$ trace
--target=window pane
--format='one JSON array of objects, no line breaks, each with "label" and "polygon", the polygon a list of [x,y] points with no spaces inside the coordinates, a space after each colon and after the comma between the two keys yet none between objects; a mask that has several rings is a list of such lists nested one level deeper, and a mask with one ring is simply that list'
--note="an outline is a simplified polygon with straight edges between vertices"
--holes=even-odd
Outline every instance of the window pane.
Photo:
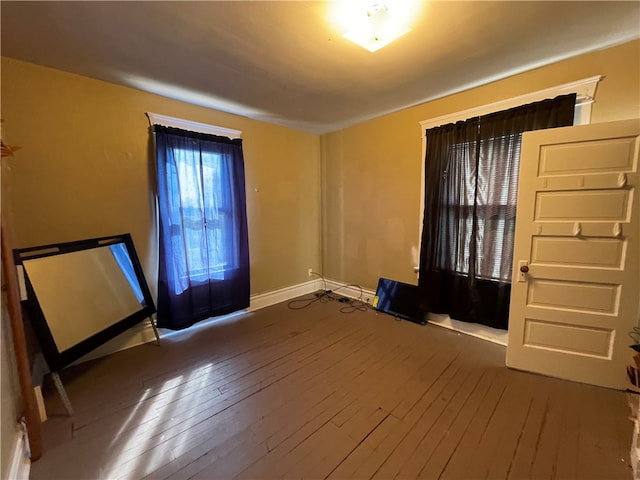
[{"label": "window pane", "polygon": [[[465,179],[464,184],[459,191],[448,191],[449,220],[442,225],[450,227],[441,229],[440,245],[458,245],[453,255],[454,265],[447,265],[447,255],[442,255],[440,268],[467,275],[470,268],[469,263],[471,244],[474,240],[478,254],[476,262],[476,276],[482,278],[510,282],[517,195],[517,187],[521,138],[520,133],[497,138],[483,139],[480,144],[477,172],[476,167],[475,151],[469,151],[469,143],[454,144],[450,148],[450,158],[456,159],[448,169],[452,173]],[[477,218],[477,231],[475,239],[471,238],[474,210]],[[458,238],[453,238],[457,230]],[[477,189],[473,182],[477,181]],[[458,223],[454,224],[456,217]]]},{"label": "window pane", "polygon": [[178,167],[178,181],[182,212],[183,238],[187,269],[182,276],[196,282],[204,282],[210,279],[222,280],[227,266],[224,231],[225,226],[224,197],[223,190],[224,186],[220,176],[222,155],[208,152],[196,152],[192,150],[176,150],[175,154]]}]

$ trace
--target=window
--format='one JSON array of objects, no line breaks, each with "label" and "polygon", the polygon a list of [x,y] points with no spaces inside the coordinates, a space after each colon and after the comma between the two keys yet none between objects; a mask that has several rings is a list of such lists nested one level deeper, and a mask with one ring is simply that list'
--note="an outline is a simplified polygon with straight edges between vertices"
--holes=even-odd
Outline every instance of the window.
[{"label": "window", "polygon": [[540,129],[573,125],[576,94],[568,94],[453,123],[428,129],[426,135],[424,220],[422,230],[419,287],[425,310],[435,313],[445,313],[456,319],[506,329],[508,321],[509,298],[514,240],[520,152],[523,132]]},{"label": "window", "polygon": [[[175,151],[177,169],[175,182],[179,189],[182,219],[184,226],[185,258],[188,268],[178,272],[183,280],[182,285],[186,285],[188,278],[201,282],[211,279],[223,280],[226,270],[237,266],[232,258],[225,256],[225,246],[229,240],[229,236],[224,227],[231,209],[227,203],[221,189],[214,187],[224,185],[221,174],[223,168],[221,155],[207,152],[198,152],[200,159],[199,168],[194,168],[188,160],[197,152],[181,149]],[[213,186],[210,192],[206,192],[206,186]]]},{"label": "window", "polygon": [[[419,235],[421,239],[424,213],[424,207],[425,189],[423,180],[425,176],[424,163],[426,152],[426,138],[425,131],[430,128],[465,120],[471,118],[542,100],[564,94],[576,93],[576,101],[574,113],[574,125],[589,124],[591,117],[591,107],[593,103],[598,82],[604,77],[596,76],[534,92],[502,101],[434,118],[420,122],[421,135],[423,140],[422,151],[420,160],[422,167],[421,178],[421,201],[419,221]],[[494,268],[491,276],[496,273]],[[417,264],[414,271],[418,271]],[[481,270],[487,274],[486,269]]]},{"label": "window", "polygon": [[[457,229],[460,249],[455,256],[453,271],[466,276],[470,270],[469,260],[475,210],[476,232],[475,245],[499,245],[508,246],[513,244],[513,236],[511,230],[515,223],[517,196],[517,177],[513,174],[519,170],[521,134],[516,134],[480,140],[478,164],[479,169],[477,173],[478,191],[482,198],[475,200],[475,147],[469,143],[450,145],[449,156],[460,158],[463,163],[462,168],[468,173],[464,176],[468,184],[463,195],[457,198],[449,198],[447,208],[449,219],[447,237],[451,238],[455,233],[451,230],[453,221],[458,211],[464,224]],[[512,258],[513,248],[507,248],[484,252],[476,257],[475,274],[478,278],[507,282],[511,281],[511,268],[501,268],[503,257]],[[499,160],[513,157],[513,162],[507,163]]]},{"label": "window", "polygon": [[[158,301],[158,326],[176,329],[187,327],[200,320],[246,308],[249,304],[249,262],[242,140],[211,134],[212,126],[205,133],[156,124],[153,126],[158,172],[159,255]],[[188,128],[200,125],[188,122]]]}]

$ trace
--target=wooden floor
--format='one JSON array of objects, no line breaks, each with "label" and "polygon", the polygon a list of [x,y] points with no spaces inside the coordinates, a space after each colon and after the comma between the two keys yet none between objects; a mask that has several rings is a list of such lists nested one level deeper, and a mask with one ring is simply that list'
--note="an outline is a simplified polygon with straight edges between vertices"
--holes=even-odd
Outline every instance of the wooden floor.
[{"label": "wooden floor", "polygon": [[422,326],[371,311],[344,314],[339,311],[345,304],[316,302],[305,309],[293,311],[283,304],[164,338],[161,347],[148,344],[63,371],[62,378],[76,413],[68,418],[55,390],[45,392],[49,419],[44,425],[44,455],[32,465],[32,479],[198,478],[243,479],[295,478],[512,479],[631,479],[629,457],[632,430],[625,393],[509,370],[504,366],[505,348],[432,325]]}]

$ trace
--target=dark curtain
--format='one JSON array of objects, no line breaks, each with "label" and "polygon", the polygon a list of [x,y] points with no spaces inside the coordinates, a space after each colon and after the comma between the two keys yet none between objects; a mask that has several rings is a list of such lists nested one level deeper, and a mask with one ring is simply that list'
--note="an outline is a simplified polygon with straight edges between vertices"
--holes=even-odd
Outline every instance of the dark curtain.
[{"label": "dark curtain", "polygon": [[241,140],[191,132],[179,129],[154,125],[158,178],[159,233],[158,327],[174,329],[185,328],[203,319],[236,311],[249,306],[249,262],[244,164]]},{"label": "dark curtain", "polygon": [[508,327],[509,306],[521,140],[523,132],[540,129],[572,125],[576,95],[571,94],[427,130],[426,135],[425,184],[425,203],[420,263],[419,288],[423,310],[428,312],[448,314],[452,318],[503,329]]}]

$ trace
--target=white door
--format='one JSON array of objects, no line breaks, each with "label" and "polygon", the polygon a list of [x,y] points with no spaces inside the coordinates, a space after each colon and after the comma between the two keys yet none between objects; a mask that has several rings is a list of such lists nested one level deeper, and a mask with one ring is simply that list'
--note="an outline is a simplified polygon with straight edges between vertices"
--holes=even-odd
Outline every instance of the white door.
[{"label": "white door", "polygon": [[514,253],[514,263],[506,366],[586,383],[622,389],[627,387],[626,366],[632,357],[630,331],[638,324],[640,311],[640,237],[638,175],[640,119],[617,122],[534,131],[523,134]]}]

